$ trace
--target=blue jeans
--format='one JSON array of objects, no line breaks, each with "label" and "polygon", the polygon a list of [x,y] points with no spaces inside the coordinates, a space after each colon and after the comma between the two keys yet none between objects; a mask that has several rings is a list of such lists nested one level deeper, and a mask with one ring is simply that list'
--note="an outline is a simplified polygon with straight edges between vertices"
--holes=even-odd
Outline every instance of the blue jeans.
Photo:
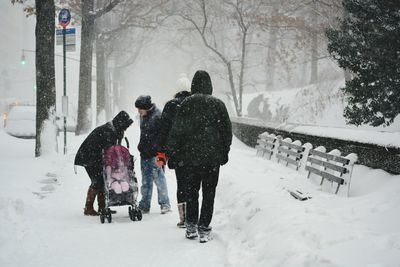
[{"label": "blue jeans", "polygon": [[151,206],[151,202],[153,187],[153,181],[157,187],[158,198],[158,202],[161,208],[167,207],[170,208],[170,204],[168,196],[168,192],[166,180],[163,169],[156,165],[156,159],[154,156],[153,158],[145,159],[141,158],[141,163],[142,181],[141,192],[142,198],[139,204],[139,208],[144,211],[149,211]]}]

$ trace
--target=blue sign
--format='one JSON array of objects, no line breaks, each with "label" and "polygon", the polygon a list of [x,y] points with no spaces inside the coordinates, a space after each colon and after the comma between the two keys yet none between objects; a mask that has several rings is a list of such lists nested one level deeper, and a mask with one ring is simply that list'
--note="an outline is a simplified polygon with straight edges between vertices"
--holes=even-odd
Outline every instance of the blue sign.
[{"label": "blue sign", "polygon": [[70,23],[71,17],[70,11],[67,9],[62,9],[59,14],[59,23],[62,27],[66,28],[66,26]]},{"label": "blue sign", "polygon": [[[73,35],[76,34],[76,28],[69,28],[64,31],[66,31],[66,35],[73,34]],[[56,29],[56,35],[61,35],[62,37],[63,33],[63,30],[61,29]]]}]

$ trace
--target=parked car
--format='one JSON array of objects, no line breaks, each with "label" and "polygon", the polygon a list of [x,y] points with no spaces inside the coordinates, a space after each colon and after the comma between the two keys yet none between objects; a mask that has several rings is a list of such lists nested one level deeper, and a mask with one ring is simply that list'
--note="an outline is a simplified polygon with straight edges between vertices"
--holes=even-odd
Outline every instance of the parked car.
[{"label": "parked car", "polygon": [[[36,106],[30,105],[12,105],[9,113],[3,113],[4,127],[5,132],[11,135],[16,137],[29,139],[30,138],[35,138],[36,134]],[[66,128],[67,132],[75,132],[76,126],[76,119],[68,115]],[[63,131],[63,117],[58,117],[58,115],[55,119],[58,134]]]},{"label": "parked car", "polygon": [[4,131],[10,135],[15,137],[24,138],[28,139],[35,138],[36,134],[36,106],[13,106],[6,117],[4,123]]}]

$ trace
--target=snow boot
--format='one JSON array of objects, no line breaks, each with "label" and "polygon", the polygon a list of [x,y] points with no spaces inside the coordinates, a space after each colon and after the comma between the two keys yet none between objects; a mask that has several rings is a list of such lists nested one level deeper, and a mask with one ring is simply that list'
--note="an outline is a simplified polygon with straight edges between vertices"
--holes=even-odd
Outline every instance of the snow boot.
[{"label": "snow boot", "polygon": [[186,226],[186,232],[185,234],[186,238],[190,239],[194,239],[198,237],[197,230],[197,225],[191,223],[187,223]]},{"label": "snow boot", "polygon": [[199,226],[198,231],[199,235],[199,239],[200,243],[205,243],[211,240],[212,240],[211,232],[212,228],[210,227]]},{"label": "snow boot", "polygon": [[181,228],[185,228],[186,227],[185,223],[186,217],[186,202],[182,202],[184,203],[178,203],[178,207],[179,217],[180,221],[177,223],[177,227]]},{"label": "snow boot", "polygon": [[84,215],[89,216],[96,216],[100,214],[98,212],[94,210],[93,205],[97,194],[97,190],[90,187],[89,188],[87,194],[86,202],[84,210]]}]

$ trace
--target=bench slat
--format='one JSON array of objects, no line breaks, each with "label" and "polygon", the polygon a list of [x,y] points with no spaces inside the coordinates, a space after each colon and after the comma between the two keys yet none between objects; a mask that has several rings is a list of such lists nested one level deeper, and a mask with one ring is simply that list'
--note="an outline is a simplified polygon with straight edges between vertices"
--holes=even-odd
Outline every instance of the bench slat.
[{"label": "bench slat", "polygon": [[336,161],[345,164],[349,164],[350,160],[346,158],[338,156],[336,156],[326,153],[315,150],[311,149],[313,150],[310,150],[310,154],[325,158],[326,159]]},{"label": "bench slat", "polygon": [[332,170],[337,171],[343,174],[346,174],[347,172],[347,168],[340,166],[334,164],[329,162],[323,161],[322,160],[310,157],[309,158],[308,156],[307,161],[312,163],[315,164],[325,167]]},{"label": "bench slat", "polygon": [[333,181],[339,184],[340,185],[344,184],[344,179],[331,174],[321,170],[315,168],[310,166],[306,166],[305,169],[305,170],[316,174],[320,176],[329,180],[329,181]]},{"label": "bench slat", "polygon": [[258,144],[270,147],[274,147],[276,145],[273,143],[266,142],[261,140],[262,141],[258,142]]},{"label": "bench slat", "polygon": [[269,152],[267,153],[272,154],[274,150],[272,149],[267,148],[263,148],[261,149],[264,153],[265,155],[265,152]]},{"label": "bench slat", "polygon": [[299,151],[304,151],[305,149],[305,147],[290,143],[282,141],[279,142],[281,146],[286,146],[290,148],[297,149]]},{"label": "bench slat", "polygon": [[278,147],[278,151],[288,154],[292,156],[294,156],[298,158],[302,158],[302,154],[299,152],[298,152],[291,150],[281,147]]},{"label": "bench slat", "polygon": [[296,160],[282,155],[280,154],[276,154],[276,156],[277,158],[285,161],[293,165],[294,165],[298,166],[299,162],[299,161]]},{"label": "bench slat", "polygon": [[272,137],[269,136],[265,137],[265,139],[271,142],[276,142],[277,138],[276,137]]}]

